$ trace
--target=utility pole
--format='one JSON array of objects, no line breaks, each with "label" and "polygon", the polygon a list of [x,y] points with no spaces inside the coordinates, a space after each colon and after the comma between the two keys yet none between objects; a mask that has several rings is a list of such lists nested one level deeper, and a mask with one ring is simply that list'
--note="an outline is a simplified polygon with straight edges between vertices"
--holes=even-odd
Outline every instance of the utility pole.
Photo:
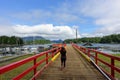
[{"label": "utility pole", "polygon": [[76,29],[76,41],[77,39],[77,27]]},{"label": "utility pole", "polygon": [[77,42],[77,27],[76,29],[76,44]]},{"label": "utility pole", "polygon": [[33,34],[33,46],[35,43],[35,38]]}]

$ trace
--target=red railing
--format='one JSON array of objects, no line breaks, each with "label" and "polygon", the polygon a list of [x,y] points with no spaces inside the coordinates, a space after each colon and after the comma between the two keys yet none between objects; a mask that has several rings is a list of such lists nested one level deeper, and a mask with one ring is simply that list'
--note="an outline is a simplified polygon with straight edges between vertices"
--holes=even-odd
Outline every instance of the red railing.
[{"label": "red railing", "polygon": [[[12,78],[12,80],[20,80],[25,76],[32,71],[34,71],[34,74],[32,78],[30,79],[32,80],[36,80],[36,76],[37,77],[39,73],[40,76],[40,73],[53,61],[49,60],[49,59],[55,55],[55,54],[59,52],[61,48],[59,47],[57,48],[56,48],[43,52],[42,52],[39,54],[37,54],[33,56],[19,61],[5,66],[1,67],[0,68],[0,76],[1,76],[7,72],[8,72],[21,66],[28,63],[29,62],[33,61],[33,66],[32,66],[28,68],[24,71],[18,75]],[[46,64],[38,71],[37,72],[37,67],[41,65],[43,63],[46,62]],[[43,56],[45,56],[45,55],[47,56],[43,59],[42,59],[38,62],[37,63],[37,59]]]},{"label": "red railing", "polygon": [[[118,61],[119,61],[120,64],[120,57],[117,57],[106,53],[102,52],[92,49],[90,49],[76,45],[77,44],[72,44],[72,46],[78,49],[88,56],[93,60],[94,60],[94,61],[107,75],[113,80],[117,79],[117,77],[115,75],[115,70],[120,76],[120,65],[115,65],[115,62]],[[109,59],[109,61],[108,62],[103,60],[98,56],[101,55]],[[100,63],[104,64],[104,65],[108,67],[106,68],[110,68],[110,71],[108,71],[104,69],[105,67],[100,66]]]},{"label": "red railing", "polygon": [[62,43],[58,44],[54,44],[51,46],[56,47],[62,47],[67,45],[65,44],[60,44]]}]

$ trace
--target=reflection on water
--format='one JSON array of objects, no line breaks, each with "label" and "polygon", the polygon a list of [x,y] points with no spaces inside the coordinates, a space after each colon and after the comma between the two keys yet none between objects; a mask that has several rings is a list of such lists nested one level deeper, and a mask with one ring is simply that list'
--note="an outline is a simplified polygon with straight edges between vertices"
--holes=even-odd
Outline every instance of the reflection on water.
[{"label": "reflection on water", "polygon": [[[120,44],[99,44],[95,43],[97,44],[93,43],[91,44],[96,47],[100,47],[98,50],[102,52],[108,53],[109,54],[113,54],[120,53]],[[81,46],[84,44],[77,44]]]}]

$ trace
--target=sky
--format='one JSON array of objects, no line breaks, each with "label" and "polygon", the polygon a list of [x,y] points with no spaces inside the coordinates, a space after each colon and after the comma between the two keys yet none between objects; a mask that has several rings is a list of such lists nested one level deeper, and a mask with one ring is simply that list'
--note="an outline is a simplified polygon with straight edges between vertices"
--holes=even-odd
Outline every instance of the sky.
[{"label": "sky", "polygon": [[108,35],[113,34],[119,34],[120,32],[120,0],[0,0],[0,36],[4,35],[11,36],[18,36],[22,37],[29,36],[41,36],[47,39],[53,40],[58,39],[63,39],[61,40],[76,38],[76,29],[78,34],[77,37],[81,38],[84,37],[96,37]]}]

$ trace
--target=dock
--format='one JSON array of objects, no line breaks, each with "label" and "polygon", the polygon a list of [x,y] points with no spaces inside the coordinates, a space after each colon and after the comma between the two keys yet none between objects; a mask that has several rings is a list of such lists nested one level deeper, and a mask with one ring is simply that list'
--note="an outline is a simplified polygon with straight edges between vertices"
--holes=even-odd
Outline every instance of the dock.
[{"label": "dock", "polygon": [[88,61],[78,52],[70,45],[69,45],[67,46],[66,47],[67,53],[66,53],[67,55],[66,66],[65,68],[61,70],[60,55],[58,57],[49,67],[44,70],[42,74],[38,75],[39,76],[35,79],[38,80],[109,80],[105,78],[107,77],[102,76],[104,75],[100,73],[97,68],[94,67],[96,66],[94,66]]}]

